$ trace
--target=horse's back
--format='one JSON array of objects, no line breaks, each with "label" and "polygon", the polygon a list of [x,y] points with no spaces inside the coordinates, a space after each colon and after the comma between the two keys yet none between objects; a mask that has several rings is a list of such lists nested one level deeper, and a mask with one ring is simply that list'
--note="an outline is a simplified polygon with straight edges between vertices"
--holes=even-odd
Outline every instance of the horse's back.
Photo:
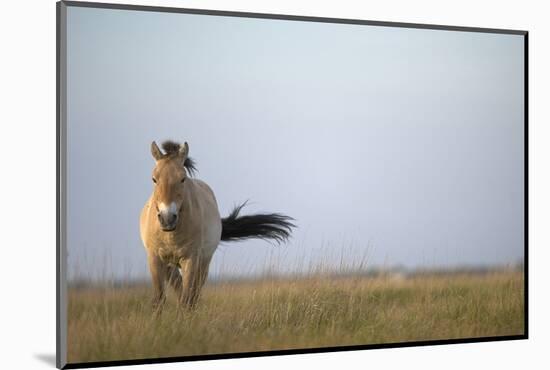
[{"label": "horse's back", "polygon": [[218,207],[216,198],[213,191],[204,181],[196,179],[192,179],[193,187],[191,193],[194,198],[194,202],[192,203],[198,204],[201,211],[200,213],[206,217],[207,217],[209,222],[214,222],[217,218],[221,226],[221,220]]},{"label": "horse's back", "polygon": [[209,252],[213,253],[220,241],[221,237],[222,225],[216,198],[212,189],[203,180],[193,179],[191,181],[193,185],[191,193],[194,198],[194,204],[198,205],[197,210],[195,208],[193,217],[201,218],[201,222],[200,222],[204,240],[204,244],[203,247]]},{"label": "horse's back", "polygon": [[201,192],[201,196],[205,198],[208,202],[212,203],[215,207],[217,210],[217,201],[213,191],[208,184],[207,185],[204,181],[197,179],[192,179],[193,182]]}]

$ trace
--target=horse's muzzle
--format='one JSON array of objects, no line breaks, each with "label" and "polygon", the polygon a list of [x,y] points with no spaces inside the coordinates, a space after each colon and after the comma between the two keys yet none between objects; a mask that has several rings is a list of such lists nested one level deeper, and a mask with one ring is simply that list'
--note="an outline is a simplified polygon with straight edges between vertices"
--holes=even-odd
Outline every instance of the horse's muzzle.
[{"label": "horse's muzzle", "polygon": [[157,215],[160,225],[162,230],[167,232],[172,231],[174,231],[176,227],[178,219],[178,215],[174,213],[169,213],[159,212]]}]

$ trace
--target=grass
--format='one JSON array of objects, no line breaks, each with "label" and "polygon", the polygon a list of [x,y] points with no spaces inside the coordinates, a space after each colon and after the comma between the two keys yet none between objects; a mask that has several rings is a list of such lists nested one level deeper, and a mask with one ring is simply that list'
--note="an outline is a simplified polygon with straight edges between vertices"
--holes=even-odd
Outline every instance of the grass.
[{"label": "grass", "polygon": [[105,361],[192,355],[338,346],[444,339],[513,335],[524,334],[524,285],[522,272],[502,272],[486,274],[454,274],[420,275],[410,278],[335,277],[325,276],[247,281],[207,283],[197,309],[177,318],[174,294],[170,290],[164,314],[156,320],[151,314],[149,286],[118,288],[70,288],[68,307],[68,362]]}]

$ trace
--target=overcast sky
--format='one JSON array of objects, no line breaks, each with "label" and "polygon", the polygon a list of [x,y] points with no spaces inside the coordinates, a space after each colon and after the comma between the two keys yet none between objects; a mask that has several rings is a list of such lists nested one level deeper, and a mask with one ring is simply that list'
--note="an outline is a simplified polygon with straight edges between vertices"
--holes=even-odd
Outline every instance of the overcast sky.
[{"label": "overcast sky", "polygon": [[370,266],[440,267],[515,263],[523,259],[524,221],[523,36],[381,27],[68,7],[68,233],[69,271],[88,276],[114,273],[118,278],[147,276],[145,252],[139,237],[139,213],[152,190],[150,142],[171,139],[189,142],[191,155],[198,162],[199,176],[215,191],[221,214],[226,216],[234,204],[251,199],[245,212],[276,211],[295,217],[299,226],[289,244],[278,247],[259,241],[224,244],[215,252],[212,274],[250,274],[271,267],[281,271],[307,269],[310,264],[355,264],[366,258]]}]

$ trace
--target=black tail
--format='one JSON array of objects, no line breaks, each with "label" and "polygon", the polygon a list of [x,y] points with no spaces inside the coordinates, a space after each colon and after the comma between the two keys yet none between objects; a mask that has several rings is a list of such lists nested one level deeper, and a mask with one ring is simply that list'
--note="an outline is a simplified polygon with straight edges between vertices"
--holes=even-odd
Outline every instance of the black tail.
[{"label": "black tail", "polygon": [[222,230],[221,241],[235,241],[253,238],[257,238],[267,240],[273,240],[279,243],[289,240],[292,229],[296,226],[291,222],[295,220],[288,216],[276,213],[268,214],[262,214],[239,216],[240,211],[246,204],[246,202],[241,205],[235,207],[228,217],[222,219]]}]

